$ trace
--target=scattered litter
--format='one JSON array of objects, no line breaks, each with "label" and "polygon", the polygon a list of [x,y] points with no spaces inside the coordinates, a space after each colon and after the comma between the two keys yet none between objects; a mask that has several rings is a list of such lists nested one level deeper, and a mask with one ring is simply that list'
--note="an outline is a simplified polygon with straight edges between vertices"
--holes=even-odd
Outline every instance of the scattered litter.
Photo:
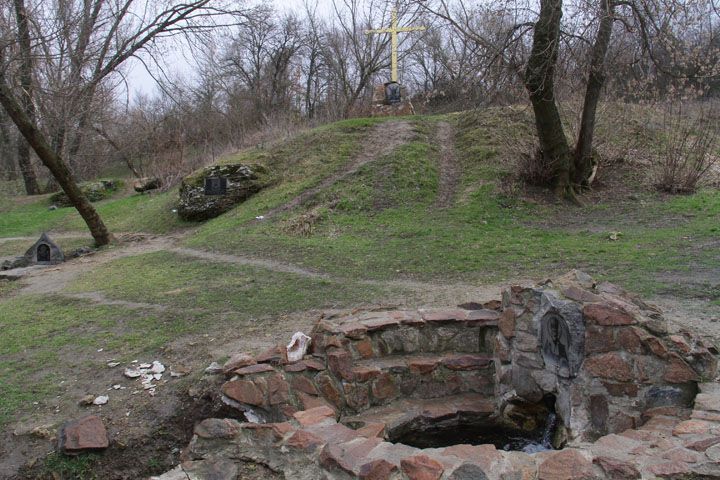
[{"label": "scattered litter", "polygon": [[105,349],[101,348],[97,350],[98,353],[103,351]]},{"label": "scattered litter", "polygon": [[115,361],[107,363],[107,366],[110,368],[114,368],[120,365],[120,362],[113,362]]},{"label": "scattered litter", "polygon": [[617,231],[612,231],[614,232],[610,232],[609,237],[610,240],[613,241],[617,241],[622,234],[621,232]]},{"label": "scattered litter", "polygon": [[294,363],[302,360],[311,342],[311,338],[308,336],[301,332],[296,332],[292,337],[290,342],[287,346],[287,358],[290,363]]},{"label": "scattered litter", "polygon": [[264,220],[265,218],[265,216],[261,215],[259,216],[254,217],[257,219],[255,220]]},{"label": "scattered litter", "polygon": [[[156,395],[154,389],[158,386],[153,383],[162,380],[166,367],[161,362],[156,360],[151,363],[140,363],[136,360],[131,363],[138,364],[138,365],[130,368],[126,368],[124,373],[126,377],[133,379],[139,378],[143,387],[143,391],[147,391],[152,396]],[[139,393],[139,391],[133,391],[133,395]]]},{"label": "scattered litter", "polygon": [[95,398],[93,402],[94,405],[104,405],[108,403],[109,399],[109,397],[107,396],[99,396]]}]

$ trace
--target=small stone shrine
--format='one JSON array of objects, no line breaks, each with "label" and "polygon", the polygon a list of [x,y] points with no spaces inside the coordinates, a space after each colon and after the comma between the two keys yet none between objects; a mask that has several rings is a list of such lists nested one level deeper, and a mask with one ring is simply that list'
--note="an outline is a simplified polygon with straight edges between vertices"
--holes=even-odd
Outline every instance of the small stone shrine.
[{"label": "small stone shrine", "polygon": [[46,233],[43,233],[37,242],[31,247],[27,251],[24,256],[27,261],[27,265],[52,265],[61,263],[65,260],[64,255],[60,247],[51,240]]},{"label": "small stone shrine", "polygon": [[178,207],[178,214],[184,220],[201,221],[216,217],[231,209],[236,205],[246,200],[272,183],[271,176],[266,168],[260,165],[249,165],[235,164],[233,165],[217,165],[202,169],[184,178],[180,187],[180,201]]},{"label": "small stone shrine", "polygon": [[[222,471],[234,479],[242,459],[262,463],[292,479],[479,480],[537,479],[558,480],[669,478],[720,478],[720,386],[717,382],[717,347],[688,331],[669,332],[661,311],[613,284],[597,283],[581,272],[574,271],[562,278],[535,286],[512,286],[503,292],[502,301],[490,302],[473,311],[460,308],[331,312],[320,318],[311,333],[311,349],[302,360],[290,362],[282,345],[257,356],[234,355],[223,369],[229,377],[220,389],[222,401],[251,420],[207,419],[197,425],[180,467],[158,478],[165,480],[180,478],[214,479],[212,472]],[[527,438],[517,443],[518,431]]]}]

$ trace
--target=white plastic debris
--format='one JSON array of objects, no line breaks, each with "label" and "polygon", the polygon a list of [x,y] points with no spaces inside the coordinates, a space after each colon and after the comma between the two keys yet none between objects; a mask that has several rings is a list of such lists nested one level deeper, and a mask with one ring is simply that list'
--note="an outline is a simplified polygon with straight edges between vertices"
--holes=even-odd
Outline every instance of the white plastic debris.
[{"label": "white plastic debris", "polygon": [[311,338],[303,333],[301,332],[296,332],[292,337],[290,342],[287,346],[287,354],[288,362],[293,363],[300,361],[304,356],[311,342]]},{"label": "white plastic debris", "polygon": [[256,216],[256,220],[264,220],[265,216],[261,215],[260,216]]},{"label": "white plastic debris", "polygon": [[104,405],[108,403],[109,399],[109,397],[107,396],[99,396],[95,398],[93,402],[94,405]]},{"label": "white plastic debris", "polygon": [[158,361],[153,361],[153,362],[150,368],[150,372],[154,374],[162,374],[166,369],[164,365]]},{"label": "white plastic debris", "polygon": [[112,361],[114,362],[108,362],[107,365],[110,368],[114,368],[120,365],[120,362],[116,362]]},{"label": "white plastic debris", "polygon": [[129,378],[133,379],[135,378],[139,378],[142,374],[138,369],[130,368],[126,368],[124,372],[124,375]]}]

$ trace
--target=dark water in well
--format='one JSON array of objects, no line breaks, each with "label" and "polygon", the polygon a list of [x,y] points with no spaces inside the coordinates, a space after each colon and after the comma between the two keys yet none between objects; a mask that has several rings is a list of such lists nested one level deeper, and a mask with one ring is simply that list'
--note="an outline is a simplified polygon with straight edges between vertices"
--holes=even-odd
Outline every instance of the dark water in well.
[{"label": "dark water in well", "polygon": [[417,430],[409,432],[401,437],[394,439],[395,442],[419,448],[439,448],[462,444],[478,445],[487,444],[493,444],[496,448],[507,451],[523,451],[527,453],[534,453],[552,449],[552,439],[557,423],[555,414],[550,414],[544,429],[529,431],[509,428],[500,424],[477,425],[460,425],[437,428],[430,427],[422,431]]}]

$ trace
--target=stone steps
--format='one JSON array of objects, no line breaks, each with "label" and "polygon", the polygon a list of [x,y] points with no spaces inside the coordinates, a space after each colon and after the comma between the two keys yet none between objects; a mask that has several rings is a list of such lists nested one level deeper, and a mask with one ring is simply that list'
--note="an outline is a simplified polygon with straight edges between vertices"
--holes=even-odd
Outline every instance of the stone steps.
[{"label": "stone steps", "polygon": [[493,338],[496,333],[499,313],[495,310],[431,309],[433,310],[420,310],[367,312],[359,314],[327,318],[320,322],[313,338],[314,349],[320,354],[332,348],[340,348],[348,350],[354,359],[380,358],[393,355],[452,352],[461,353],[484,353],[493,351]]},{"label": "stone steps", "polygon": [[486,355],[461,354],[443,355],[417,355],[397,355],[353,362],[349,366],[339,368],[331,359],[329,363],[329,370],[339,378],[343,378],[343,387],[347,406],[353,411],[362,411],[374,406],[387,404],[400,397],[410,398],[429,399],[467,393],[473,393],[492,396],[494,392],[494,364],[492,358]]}]

